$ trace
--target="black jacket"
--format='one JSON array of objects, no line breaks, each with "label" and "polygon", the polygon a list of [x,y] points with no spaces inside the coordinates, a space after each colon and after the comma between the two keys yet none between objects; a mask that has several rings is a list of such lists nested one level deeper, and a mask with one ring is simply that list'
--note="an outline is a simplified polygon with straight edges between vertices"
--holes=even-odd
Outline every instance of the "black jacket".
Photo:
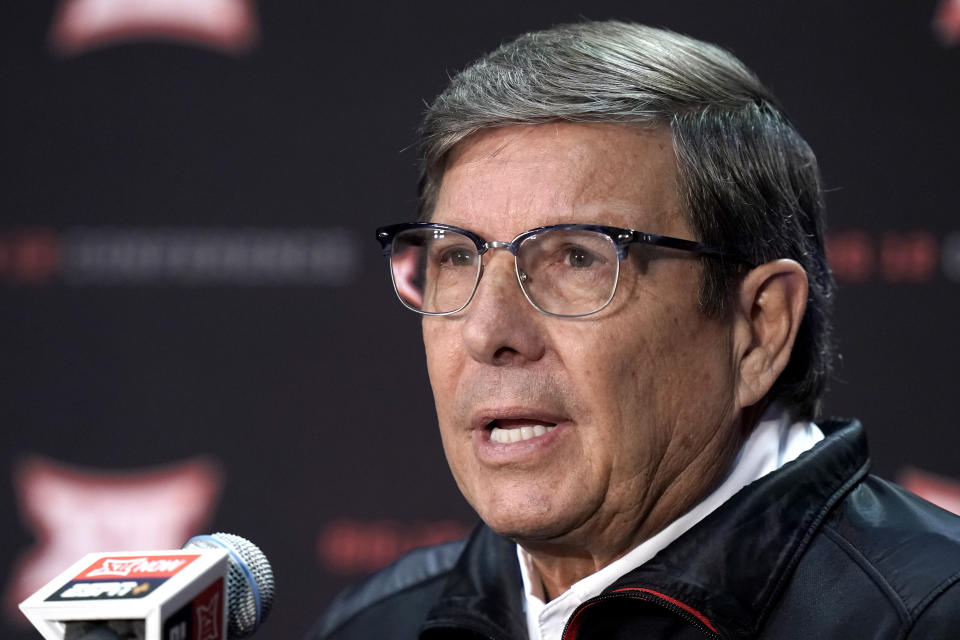
[{"label": "black jacket", "polygon": [[[644,565],[623,576],[599,596],[582,604],[568,621],[563,640],[647,638],[692,639],[714,638],[917,639],[933,640],[960,639],[960,519],[868,473],[869,462],[865,438],[858,422],[823,424],[826,439],[796,460],[746,487]],[[331,607],[309,637],[317,640],[447,638],[511,640],[526,638],[521,578],[514,544],[481,525],[469,539],[413,552],[343,595]]]}]

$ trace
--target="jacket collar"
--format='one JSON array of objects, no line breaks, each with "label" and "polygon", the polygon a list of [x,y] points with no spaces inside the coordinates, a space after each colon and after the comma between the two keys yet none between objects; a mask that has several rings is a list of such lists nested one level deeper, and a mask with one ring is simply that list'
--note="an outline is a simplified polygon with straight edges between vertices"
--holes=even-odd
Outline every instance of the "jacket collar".
[{"label": "jacket collar", "polygon": [[527,633],[523,607],[522,582],[515,543],[495,533],[482,523],[473,532],[456,564],[451,571],[441,596],[428,614],[420,637],[429,638],[432,630],[439,629],[462,628],[486,638],[525,638]]},{"label": "jacket collar", "polygon": [[[604,591],[634,587],[651,589],[696,607],[727,637],[755,635],[817,529],[831,509],[868,472],[869,462],[864,432],[858,421],[825,423],[820,425],[826,436],[822,442],[782,468],[748,485],[647,563],[625,575]],[[475,530],[450,575],[440,598],[428,614],[423,627],[426,638],[433,629],[463,628],[488,638],[526,638],[521,579],[515,544],[482,525]]]},{"label": "jacket collar", "polygon": [[830,422],[820,425],[826,436],[824,441],[780,469],[750,484],[644,565],[625,575],[605,591],[628,587],[650,588],[691,604],[717,625],[723,636],[752,637],[761,626],[810,541],[828,513],[868,472],[869,464],[865,435],[859,421]]}]

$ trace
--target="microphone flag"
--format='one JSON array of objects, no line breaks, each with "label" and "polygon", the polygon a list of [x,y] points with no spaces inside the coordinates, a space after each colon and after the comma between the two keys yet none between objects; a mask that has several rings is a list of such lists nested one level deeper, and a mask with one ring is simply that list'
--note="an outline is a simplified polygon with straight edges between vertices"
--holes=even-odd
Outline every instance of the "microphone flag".
[{"label": "microphone flag", "polygon": [[122,627],[125,633],[147,640],[226,640],[227,612],[225,586],[228,569],[228,551],[224,549],[205,549],[191,548],[182,550],[94,553],[88,554],[20,604],[20,609],[46,640],[64,640],[71,637],[82,637],[86,629],[109,622]]}]

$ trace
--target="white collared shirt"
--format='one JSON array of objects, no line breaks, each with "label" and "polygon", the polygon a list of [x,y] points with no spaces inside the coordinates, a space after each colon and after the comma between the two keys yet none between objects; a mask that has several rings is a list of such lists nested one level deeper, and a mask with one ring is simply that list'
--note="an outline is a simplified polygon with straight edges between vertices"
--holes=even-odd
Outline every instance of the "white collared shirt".
[{"label": "white collared shirt", "polygon": [[623,556],[605,567],[573,584],[568,590],[545,604],[542,582],[529,554],[518,545],[517,550],[524,587],[527,625],[530,640],[560,640],[566,622],[580,604],[597,595],[623,575],[645,563],[748,484],[781,467],[812,447],[825,436],[815,424],[808,422],[790,423],[788,414],[777,406],[771,406],[741,447],[727,475],[718,487],[682,516]]}]

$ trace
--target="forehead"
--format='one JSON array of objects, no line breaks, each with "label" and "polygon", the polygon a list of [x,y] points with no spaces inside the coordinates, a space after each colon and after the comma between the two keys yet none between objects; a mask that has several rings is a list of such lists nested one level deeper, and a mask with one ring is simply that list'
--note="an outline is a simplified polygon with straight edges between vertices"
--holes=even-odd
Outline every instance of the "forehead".
[{"label": "forehead", "polygon": [[649,128],[610,124],[552,123],[495,128],[474,134],[457,145],[450,154],[432,220],[456,225],[501,238],[538,226],[568,222],[603,223],[661,233],[683,233],[687,229],[679,202],[676,161],[670,133],[665,127]]}]

